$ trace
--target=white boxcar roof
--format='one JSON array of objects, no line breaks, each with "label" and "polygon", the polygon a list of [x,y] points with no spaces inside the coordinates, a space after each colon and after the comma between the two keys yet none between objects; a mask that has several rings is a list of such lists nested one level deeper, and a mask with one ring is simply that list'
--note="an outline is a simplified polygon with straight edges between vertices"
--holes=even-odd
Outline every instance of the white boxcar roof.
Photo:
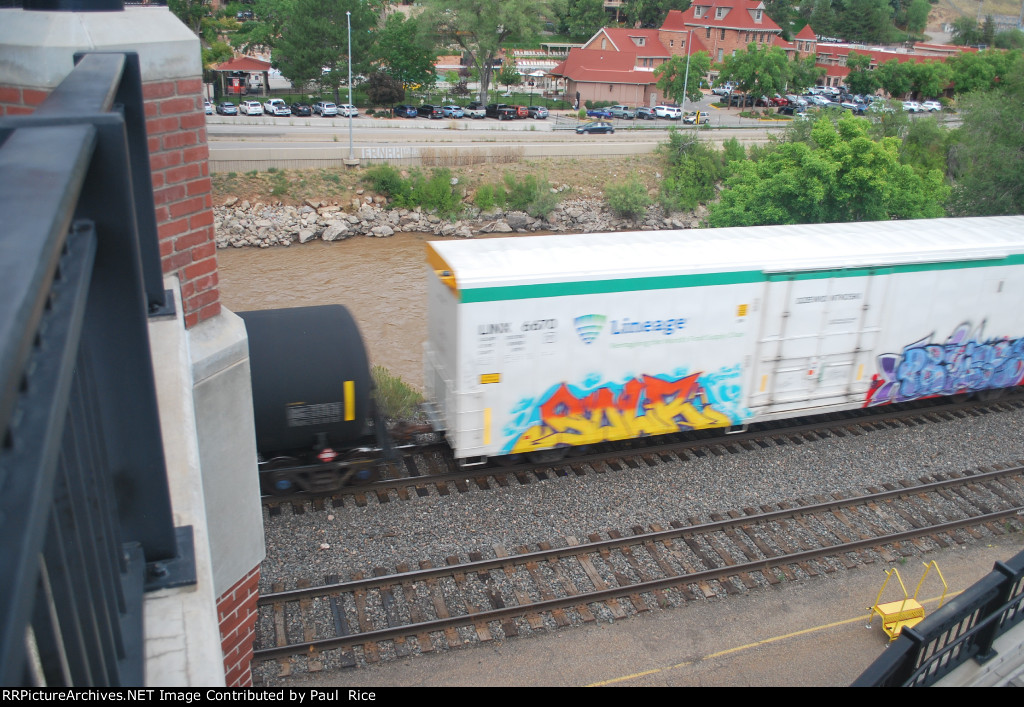
[{"label": "white boxcar roof", "polygon": [[429,242],[428,259],[435,270],[449,270],[454,277],[454,287],[464,300],[466,291],[483,288],[504,288],[556,283],[574,283],[699,274],[759,271],[763,273],[856,268],[1001,259],[1024,253],[1024,216],[755,227],[537,236]]}]

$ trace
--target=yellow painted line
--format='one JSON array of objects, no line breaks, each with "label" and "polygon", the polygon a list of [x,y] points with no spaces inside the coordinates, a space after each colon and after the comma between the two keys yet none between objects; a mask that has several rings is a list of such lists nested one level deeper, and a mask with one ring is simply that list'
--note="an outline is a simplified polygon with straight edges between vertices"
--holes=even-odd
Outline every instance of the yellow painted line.
[{"label": "yellow painted line", "polygon": [[[680,668],[692,666],[698,663],[788,639],[821,631],[856,622],[863,622],[867,620],[869,609],[865,608],[863,612],[856,617],[829,623],[778,636],[768,638],[710,654],[691,661],[687,661],[668,666],[653,669],[589,684],[587,687],[597,687],[611,685],[626,682],[650,675],[658,674]],[[951,599],[962,592],[958,591],[946,594],[946,600]],[[925,600],[924,604],[938,602],[941,597]]]}]

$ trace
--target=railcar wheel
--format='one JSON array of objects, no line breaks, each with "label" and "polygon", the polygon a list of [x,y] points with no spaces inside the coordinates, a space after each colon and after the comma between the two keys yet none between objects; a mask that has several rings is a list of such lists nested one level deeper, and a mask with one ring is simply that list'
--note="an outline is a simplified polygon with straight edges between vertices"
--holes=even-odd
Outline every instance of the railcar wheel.
[{"label": "railcar wheel", "polygon": [[299,465],[298,458],[284,456],[274,458],[265,463],[260,471],[262,485],[266,491],[273,495],[286,495],[297,491],[297,486],[293,480],[291,469]]}]

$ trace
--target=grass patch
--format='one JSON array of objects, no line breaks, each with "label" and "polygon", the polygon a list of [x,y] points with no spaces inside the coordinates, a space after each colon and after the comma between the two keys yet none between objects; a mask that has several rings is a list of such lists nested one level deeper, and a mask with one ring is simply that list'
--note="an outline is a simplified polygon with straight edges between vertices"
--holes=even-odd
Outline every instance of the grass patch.
[{"label": "grass patch", "polygon": [[414,417],[424,397],[398,376],[394,375],[385,367],[375,364],[370,372],[375,385],[375,396],[380,413],[386,418],[395,419],[405,419]]}]

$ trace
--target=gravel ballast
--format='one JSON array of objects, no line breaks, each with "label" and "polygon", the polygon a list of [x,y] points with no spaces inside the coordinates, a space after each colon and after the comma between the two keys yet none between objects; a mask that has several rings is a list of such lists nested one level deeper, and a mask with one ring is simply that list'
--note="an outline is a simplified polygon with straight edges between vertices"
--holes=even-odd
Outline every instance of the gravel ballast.
[{"label": "gravel ballast", "polygon": [[[913,427],[875,431],[868,434],[771,447],[737,454],[713,455],[646,468],[560,477],[549,474],[547,480],[521,485],[514,480],[507,486],[481,490],[471,483],[469,492],[442,496],[432,487],[429,495],[381,503],[371,494],[363,507],[352,504],[316,511],[308,503],[304,513],[295,514],[289,506],[272,518],[264,511],[267,555],[262,567],[261,590],[267,592],[277,582],[290,590],[301,577],[320,584],[329,574],[348,581],[358,572],[370,577],[379,568],[391,574],[401,562],[415,569],[423,560],[442,567],[452,555],[465,562],[470,552],[480,552],[485,559],[495,557],[495,546],[503,546],[510,555],[545,541],[557,547],[585,541],[589,534],[616,530],[628,536],[634,526],[668,526],[674,521],[709,521],[711,514],[832,494],[860,495],[870,486],[916,480],[923,475],[955,473],[997,463],[1010,464],[1024,458],[1024,411],[1014,410]],[[276,665],[254,666],[263,678],[274,679]]]}]

